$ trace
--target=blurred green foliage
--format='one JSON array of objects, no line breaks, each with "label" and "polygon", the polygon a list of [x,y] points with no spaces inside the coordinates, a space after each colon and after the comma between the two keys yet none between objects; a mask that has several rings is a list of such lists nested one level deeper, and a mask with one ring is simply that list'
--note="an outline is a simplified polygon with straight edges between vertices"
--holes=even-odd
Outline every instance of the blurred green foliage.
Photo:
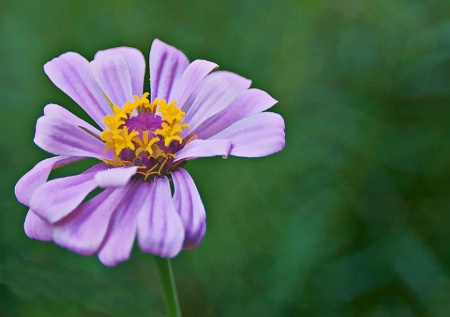
[{"label": "blurred green foliage", "polygon": [[253,86],[267,91],[280,102],[272,110],[283,115],[286,121],[286,149],[277,155],[261,159],[215,158],[195,161],[187,165],[199,188],[208,212],[208,233],[199,249],[183,253],[173,261],[184,316],[450,316],[450,141],[450,2],[445,0],[413,1],[402,0],[278,1],[260,0],[172,1],[2,0],[0,4],[0,123],[2,134],[0,146],[1,199],[0,226],[0,316],[164,316],[164,311],[152,258],[135,248],[130,260],[113,268],[103,267],[96,257],[84,258],[52,244],[28,239],[22,230],[26,209],[15,200],[13,189],[16,181],[38,161],[49,156],[33,144],[34,126],[45,104],[55,102],[86,118],[76,105],[49,81],[42,69],[43,63],[67,51],[76,51],[91,60],[97,50],[123,45],[137,47],[147,56],[152,39],[158,38],[181,49],[191,60],[201,58],[215,61],[223,69],[236,72],[253,80]]}]

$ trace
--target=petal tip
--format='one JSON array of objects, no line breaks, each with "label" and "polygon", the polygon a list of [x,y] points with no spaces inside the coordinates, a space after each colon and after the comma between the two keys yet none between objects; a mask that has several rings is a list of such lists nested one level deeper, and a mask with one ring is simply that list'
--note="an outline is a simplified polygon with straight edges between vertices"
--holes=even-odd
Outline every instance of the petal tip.
[{"label": "petal tip", "polygon": [[121,187],[125,186],[136,173],[138,169],[137,165],[132,167],[121,167],[109,169],[96,173],[95,178],[97,185],[102,188],[115,187]]}]

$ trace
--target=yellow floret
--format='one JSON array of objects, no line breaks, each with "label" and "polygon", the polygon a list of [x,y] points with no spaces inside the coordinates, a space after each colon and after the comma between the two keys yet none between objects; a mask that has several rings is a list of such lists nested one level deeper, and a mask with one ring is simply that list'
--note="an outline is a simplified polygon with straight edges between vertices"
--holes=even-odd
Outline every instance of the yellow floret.
[{"label": "yellow floret", "polygon": [[116,155],[119,155],[123,149],[128,148],[132,150],[135,150],[135,146],[133,142],[132,143],[133,138],[137,136],[140,132],[134,131],[129,132],[127,126],[122,127],[124,128],[118,130],[116,134],[113,131],[114,148]]},{"label": "yellow floret", "polygon": [[167,148],[172,140],[177,140],[180,144],[182,141],[182,139],[180,135],[179,135],[182,131],[181,125],[177,124],[173,125],[169,125],[168,123],[163,122],[162,125],[162,129],[159,129],[155,131],[155,135],[161,135],[164,139],[164,143]]},{"label": "yellow floret", "polygon": [[153,137],[153,138],[149,140],[149,133],[148,131],[144,131],[142,141],[140,138],[136,137],[134,140],[139,146],[135,151],[136,156],[138,156],[141,152],[146,151],[149,155],[153,155],[154,151],[152,147],[155,143],[159,141],[159,137]]}]

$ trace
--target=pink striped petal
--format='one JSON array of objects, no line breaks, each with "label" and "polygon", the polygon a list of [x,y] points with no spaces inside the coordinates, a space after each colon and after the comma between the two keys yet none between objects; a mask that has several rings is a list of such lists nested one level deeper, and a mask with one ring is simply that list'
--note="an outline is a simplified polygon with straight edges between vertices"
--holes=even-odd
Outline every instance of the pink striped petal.
[{"label": "pink striped petal", "polygon": [[55,157],[49,158],[42,161],[37,164],[27,173],[18,181],[15,187],[15,194],[18,200],[24,205],[29,206],[30,199],[35,189],[47,181],[49,175],[52,170],[84,159],[83,157],[73,157],[57,156]]},{"label": "pink striped petal", "polygon": [[145,182],[137,182],[131,189],[121,203],[116,209],[112,217],[109,227],[107,235],[98,255],[100,260],[104,265],[113,266],[128,259],[135,239],[137,228],[137,214],[149,206],[145,202],[149,193],[148,187]]},{"label": "pink striped petal", "polygon": [[252,82],[251,80],[232,72],[228,71],[218,71],[210,74],[208,77],[219,77],[223,80],[225,80],[231,84],[235,90],[236,90],[240,93],[250,88]]},{"label": "pink striped petal", "polygon": [[[187,112],[183,122],[189,124],[192,131],[195,129],[204,121],[230,105],[235,100],[237,96],[248,88],[248,86],[238,80],[239,84],[229,79],[233,73],[225,72],[219,72],[210,74],[199,92],[188,112]],[[244,77],[236,75],[239,79]],[[218,73],[220,75],[213,75]]]},{"label": "pink striped petal", "polygon": [[92,75],[88,60],[76,53],[68,52],[50,61],[44,65],[44,71],[53,83],[70,97],[83,108],[86,112],[100,127],[104,127],[103,118],[112,111],[100,88]]},{"label": "pink striped petal", "polygon": [[189,98],[185,103],[182,110],[186,113],[189,111],[200,92],[204,89],[205,85],[210,85],[210,81],[220,80],[224,81],[224,86],[231,86],[233,91],[236,96],[243,92],[249,88],[251,84],[250,80],[243,77],[234,73],[226,71],[217,71],[211,73],[202,80],[202,81],[193,92]]},{"label": "pink striped petal", "polygon": [[101,170],[106,169],[106,165],[103,163],[99,163],[83,173],[79,175],[66,177],[52,180],[45,183],[40,186],[34,191],[30,201],[30,207],[38,216],[51,223],[55,223],[72,212],[97,185],[95,178],[95,174]]},{"label": "pink striped petal", "polygon": [[66,119],[50,116],[44,116],[39,118],[36,125],[36,132],[34,140],[35,144],[42,148],[44,150],[53,154],[67,156],[75,156],[92,157],[102,159],[112,159],[112,155],[111,151],[105,153],[104,150],[105,144],[93,134],[84,128],[68,121]]},{"label": "pink striped petal", "polygon": [[124,186],[129,183],[131,177],[135,175],[137,171],[138,167],[135,166],[131,167],[121,167],[113,168],[98,172],[95,176],[96,181],[98,186],[103,188],[112,187],[120,187]]},{"label": "pink striped petal", "polygon": [[228,140],[194,140],[186,145],[183,149],[176,153],[176,157],[174,161],[179,161],[183,159],[193,159],[201,157],[207,157],[216,156],[220,155],[225,157],[229,155],[231,148],[231,142]]},{"label": "pink striped petal", "polygon": [[183,246],[184,249],[192,249],[197,247],[202,240],[206,230],[206,215],[204,206],[194,182],[187,171],[181,168],[180,168],[172,173],[172,177],[174,185],[174,196],[173,198],[175,207],[179,214],[183,223],[185,230],[185,238]]},{"label": "pink striped petal", "polygon": [[138,239],[139,245],[142,251],[147,252],[166,258],[170,258],[176,256],[180,251],[182,247],[184,239],[184,228],[181,220],[175,208],[171,195],[171,191],[169,181],[165,176],[161,178],[155,178],[153,182],[148,184],[144,182],[142,186],[148,188],[149,192],[142,203],[142,207],[138,215]]},{"label": "pink striped petal", "polygon": [[229,126],[247,116],[261,112],[266,110],[273,106],[277,101],[264,91],[257,89],[249,89],[240,95],[227,107],[201,124],[198,128],[191,130],[190,133],[195,134],[201,139],[206,139],[215,134],[216,134]]},{"label": "pink striped petal", "polygon": [[111,101],[112,103],[121,107],[124,105],[126,101],[134,101],[132,90],[131,77],[127,62],[120,54],[103,54],[102,56],[90,62],[90,67],[95,79],[105,94]]},{"label": "pink striped petal", "polygon": [[57,244],[74,252],[84,255],[91,255],[98,251],[105,237],[112,214],[130,188],[130,186],[126,186],[118,189],[107,189],[88,201],[82,204],[69,215],[54,225],[53,239]]},{"label": "pink striped petal", "polygon": [[44,116],[54,118],[57,120],[65,121],[70,124],[76,126],[81,127],[90,134],[94,135],[98,138],[100,138],[101,133],[99,130],[70,112],[66,109],[56,104],[49,104],[44,107]]},{"label": "pink striped petal", "polygon": [[43,241],[52,241],[52,232],[53,230],[52,225],[38,216],[30,209],[27,214],[25,219],[24,226],[24,230],[26,234],[29,238],[35,239]]},{"label": "pink striped petal", "polygon": [[157,39],[154,39],[150,52],[150,78],[151,100],[155,98],[165,99],[167,101],[171,101],[174,87],[176,87],[183,73],[189,64],[189,61],[185,55],[179,50]]},{"label": "pink striped petal", "polygon": [[249,116],[237,122],[209,139],[210,140],[220,140],[227,139],[232,142],[232,146],[230,155],[245,157],[258,157],[270,155],[283,149],[285,145],[284,121],[280,115],[269,112],[265,112]]},{"label": "pink striped petal", "polygon": [[179,108],[183,108],[183,106],[195,89],[203,79],[207,75],[214,69],[218,67],[218,65],[214,63],[204,60],[195,60],[188,66],[182,75],[178,85],[175,89],[172,98],[177,101],[177,105]]},{"label": "pink striped petal", "polygon": [[111,59],[115,55],[119,54],[124,58],[128,66],[129,71],[131,79],[132,94],[140,96],[143,94],[143,90],[145,71],[145,59],[142,53],[138,50],[134,48],[126,47],[118,47],[97,52],[94,59]]}]

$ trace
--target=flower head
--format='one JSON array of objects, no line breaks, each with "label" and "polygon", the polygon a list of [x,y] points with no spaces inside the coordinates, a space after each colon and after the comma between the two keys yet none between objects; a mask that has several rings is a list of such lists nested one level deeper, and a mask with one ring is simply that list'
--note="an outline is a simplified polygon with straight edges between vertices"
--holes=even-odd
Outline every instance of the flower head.
[{"label": "flower head", "polygon": [[[73,52],[66,53],[45,64],[44,69],[51,81],[84,109],[100,129],[93,126],[56,104],[49,104],[44,109],[44,115],[37,120],[35,143],[44,150],[57,156],[42,161],[20,179],[15,189],[18,200],[30,208],[26,217],[24,227],[29,238],[50,241],[82,255],[98,254],[101,262],[107,265],[114,265],[128,258],[136,237],[141,250],[163,257],[174,257],[183,249],[191,249],[198,246],[206,232],[205,209],[193,180],[184,168],[186,161],[202,157],[221,156],[262,157],[281,150],[284,146],[284,121],[277,113],[263,112],[277,102],[265,92],[257,89],[249,89],[250,81],[231,72],[213,71],[218,65],[204,60],[196,60],[191,63],[181,51],[156,39],[150,50],[150,93],[144,91],[145,59],[138,50],[126,47],[114,48],[98,52],[92,62]],[[52,170],[87,158],[95,158],[99,162],[79,175],[47,180]],[[90,199],[85,198],[96,188],[103,188],[102,192]]]}]

